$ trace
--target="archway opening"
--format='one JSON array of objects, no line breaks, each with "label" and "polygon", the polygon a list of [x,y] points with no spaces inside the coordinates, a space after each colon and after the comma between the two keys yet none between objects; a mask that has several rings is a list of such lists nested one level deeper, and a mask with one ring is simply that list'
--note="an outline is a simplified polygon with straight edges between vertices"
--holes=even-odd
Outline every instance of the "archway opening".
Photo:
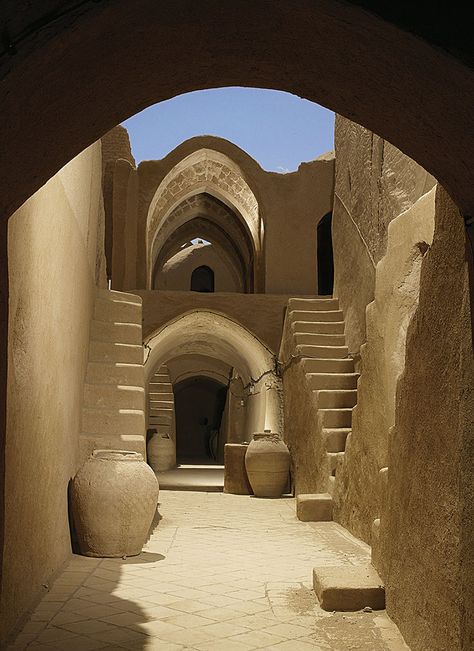
[{"label": "archway opening", "polygon": [[215,280],[215,275],[213,269],[206,265],[202,265],[194,269],[191,275],[191,280],[190,287],[191,291],[204,292],[210,293],[214,292]]},{"label": "archway opening", "polygon": [[176,426],[176,452],[178,464],[223,464],[223,451],[225,441],[221,435],[221,423],[227,396],[227,387],[217,380],[203,376],[194,376],[178,382],[174,387]]},{"label": "archway opening", "polygon": [[320,220],[317,226],[317,255],[318,277],[318,295],[332,295],[334,282],[334,267],[332,237],[332,212],[329,212]]}]

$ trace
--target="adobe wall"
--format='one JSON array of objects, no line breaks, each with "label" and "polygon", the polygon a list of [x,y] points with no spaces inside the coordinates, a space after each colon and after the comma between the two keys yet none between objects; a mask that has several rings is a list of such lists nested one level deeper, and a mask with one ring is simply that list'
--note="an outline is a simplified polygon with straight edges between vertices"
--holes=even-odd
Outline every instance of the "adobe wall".
[{"label": "adobe wall", "polygon": [[387,502],[382,510],[381,529],[383,560],[382,570],[386,585],[387,609],[413,651],[465,651],[474,648],[474,537],[474,467],[472,462],[474,450],[474,362],[471,336],[468,273],[464,250],[465,240],[464,225],[458,210],[444,190],[439,186],[436,195],[435,231],[432,246],[422,260],[418,307],[409,325],[407,333],[405,370],[398,384],[394,428],[389,440]]},{"label": "adobe wall", "polygon": [[77,470],[77,451],[81,414],[84,375],[88,356],[89,325],[94,303],[96,285],[105,285],[105,261],[103,253],[104,223],[101,188],[102,163],[100,143],[96,143],[67,165],[10,218],[8,247],[10,280],[9,355],[6,462],[6,533],[3,572],[3,625],[8,632],[37,600],[71,553],[67,499],[68,483]]},{"label": "adobe wall", "polygon": [[201,266],[208,266],[214,273],[214,292],[243,292],[243,280],[233,262],[222,248],[213,245],[197,243],[182,249],[168,260],[155,278],[155,288],[165,290],[190,291],[192,274],[195,269]]},{"label": "adobe wall", "polygon": [[352,433],[348,436],[343,464],[337,469],[334,511],[335,519],[357,536],[369,543],[376,544],[372,536],[373,521],[380,516],[380,470],[388,466],[388,451],[390,431],[395,422],[397,380],[405,367],[405,344],[408,326],[418,303],[421,267],[423,259],[433,240],[436,188],[433,188],[409,209],[391,221],[388,227],[387,253],[376,266],[375,299],[366,309],[367,341],[361,348],[361,375],[358,383],[357,404],[352,413]]},{"label": "adobe wall", "polygon": [[[243,177],[257,199],[260,214],[264,221],[263,279],[256,283],[259,291],[297,295],[317,293],[316,229],[321,218],[332,209],[334,181],[334,155],[329,153],[310,163],[302,163],[296,172],[281,174],[265,171],[241,149],[224,139],[208,136],[200,136],[186,141],[161,160],[140,162],[135,172],[138,179],[137,201],[132,205],[124,206],[128,200],[126,192],[113,208],[121,214],[127,213],[127,220],[136,224],[132,234],[120,236],[124,239],[113,244],[122,252],[118,256],[117,267],[127,265],[123,258],[129,237],[137,237],[137,266],[134,282],[128,275],[124,285],[120,286],[122,271],[115,289],[128,289],[145,288],[147,284],[146,263],[146,223],[148,211],[156,190],[168,173],[182,160],[197,150],[209,149],[223,154],[232,160],[242,171]],[[131,164],[120,161],[116,165],[117,183],[123,189],[128,183],[128,177],[134,173],[123,169]],[[171,190],[178,198],[182,192],[181,184],[175,184]]]},{"label": "adobe wall", "polygon": [[435,179],[416,163],[392,145],[363,127],[340,116],[336,116],[335,133],[336,162],[333,219],[332,223],[335,266],[334,293],[339,299],[345,316],[347,344],[351,353],[357,355],[366,338],[365,325],[365,307],[374,299],[375,275],[375,266],[385,254],[386,249],[388,225],[392,220],[411,206],[435,184]]},{"label": "adobe wall", "polygon": [[143,301],[143,335],[144,339],[170,321],[180,315],[196,309],[207,310],[225,315],[239,323],[261,340],[274,354],[278,354],[283,327],[285,311],[288,300],[291,296],[286,295],[188,292],[178,291],[136,290],[135,294],[141,296]]}]

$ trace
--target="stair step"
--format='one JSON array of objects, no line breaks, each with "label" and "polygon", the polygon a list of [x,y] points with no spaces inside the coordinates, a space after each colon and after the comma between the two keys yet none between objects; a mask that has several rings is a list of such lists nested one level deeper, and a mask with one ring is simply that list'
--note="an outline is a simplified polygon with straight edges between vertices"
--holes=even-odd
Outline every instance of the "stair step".
[{"label": "stair step", "polygon": [[345,336],[340,334],[326,334],[307,332],[298,332],[293,334],[296,345],[308,344],[312,345],[333,346],[339,347],[341,346],[345,346]]},{"label": "stair step", "polygon": [[329,467],[330,475],[334,475],[336,470],[339,463],[341,463],[344,457],[345,453],[343,452],[327,452],[326,456],[327,456]]},{"label": "stair step", "polygon": [[296,499],[297,517],[300,521],[307,522],[332,521],[333,517],[333,501],[331,496],[327,493],[318,493],[316,494],[299,494]]},{"label": "stair step", "polygon": [[87,433],[93,433],[97,432],[109,435],[121,435],[125,434],[136,435],[144,435],[145,427],[145,422],[144,411],[140,409],[103,409],[84,407],[82,411],[82,432]]},{"label": "stair step", "polygon": [[113,300],[97,298],[95,302],[94,315],[95,320],[111,322],[132,323],[141,325],[142,321],[142,307],[141,303],[133,302],[128,302],[121,300]]},{"label": "stair step", "polygon": [[109,384],[133,386],[143,386],[144,378],[144,370],[142,364],[115,363],[103,362],[90,362],[87,367],[86,382],[90,384]]},{"label": "stair step", "polygon": [[142,345],[142,331],[141,324],[129,323],[115,323],[108,321],[100,321],[93,319],[91,326],[91,340],[97,341],[118,343]]},{"label": "stair step", "polygon": [[354,363],[352,358],[333,359],[325,358],[309,358],[307,357],[302,360],[305,372],[306,374],[313,373],[354,373]]},{"label": "stair step", "polygon": [[119,362],[138,364],[143,364],[143,349],[142,345],[94,341],[90,341],[89,356],[90,361]]},{"label": "stair step", "polygon": [[346,439],[351,430],[350,428],[323,428],[322,433],[325,443],[326,451],[330,453],[337,452],[343,452],[345,449]]},{"label": "stair step", "polygon": [[121,291],[98,288],[96,296],[102,299],[107,300],[112,300],[118,302],[129,302],[136,303],[142,305],[142,298],[138,295]]},{"label": "stair step", "polygon": [[332,409],[328,408],[326,409],[318,409],[318,413],[321,415],[323,427],[328,428],[336,428],[340,427],[344,428],[351,427],[352,419],[352,408]]},{"label": "stair step", "polygon": [[[328,611],[358,611],[367,606],[375,610],[385,609],[385,589],[382,581],[375,569],[370,563],[363,565],[348,565],[340,562],[334,566],[323,565],[313,568],[313,587],[322,609]],[[360,553],[356,539],[353,545],[355,554]],[[347,537],[344,542],[347,547],[348,543]]]},{"label": "stair step", "polygon": [[317,297],[319,298],[290,298],[288,301],[288,310],[319,311],[338,310],[339,306],[339,302],[337,298],[327,297],[323,298]]},{"label": "stair step", "polygon": [[321,322],[339,322],[343,321],[343,314],[341,310],[319,311],[291,310],[289,313],[290,322],[298,321]]},{"label": "stair step", "polygon": [[150,399],[149,404],[150,410],[154,410],[155,411],[165,409],[173,409],[174,407],[174,402],[173,400],[167,401],[151,401]]},{"label": "stair step", "polygon": [[149,391],[157,393],[162,392],[170,392],[172,386],[171,382],[155,382],[153,381],[149,383]]},{"label": "stair step", "polygon": [[293,321],[291,324],[291,329],[293,332],[306,333],[331,334],[344,334],[345,329],[345,325],[343,321],[328,321],[324,322],[318,321],[310,322],[312,321]]},{"label": "stair step", "polygon": [[304,357],[327,358],[331,359],[344,358],[348,356],[348,350],[347,346],[327,346],[303,344],[303,345],[296,345],[296,352]]},{"label": "stair step", "polygon": [[357,389],[342,390],[324,389],[322,390],[313,390],[313,395],[317,401],[318,408],[322,409],[326,408],[330,409],[339,408],[354,407],[357,402]]},{"label": "stair step", "polygon": [[158,393],[154,392],[149,392],[149,400],[150,402],[161,401],[167,401],[173,403],[174,403],[174,394],[171,392],[166,393],[162,392]]},{"label": "stair step", "polygon": [[360,374],[354,373],[307,373],[306,378],[310,388],[314,390],[319,389],[357,389],[357,381]]},{"label": "stair step", "polygon": [[133,386],[123,386],[111,384],[90,384],[86,383],[84,386],[84,407],[112,408],[115,407],[129,409],[144,409],[145,393],[143,387]]}]

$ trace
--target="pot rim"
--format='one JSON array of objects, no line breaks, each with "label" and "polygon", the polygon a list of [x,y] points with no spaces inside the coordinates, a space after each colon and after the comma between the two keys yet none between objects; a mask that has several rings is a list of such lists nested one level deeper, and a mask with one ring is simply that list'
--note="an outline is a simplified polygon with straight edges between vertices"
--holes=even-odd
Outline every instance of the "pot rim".
[{"label": "pot rim", "polygon": [[138,452],[130,450],[116,449],[97,449],[92,452],[91,459],[94,459],[108,461],[112,460],[115,461],[136,462],[143,461],[143,455]]}]

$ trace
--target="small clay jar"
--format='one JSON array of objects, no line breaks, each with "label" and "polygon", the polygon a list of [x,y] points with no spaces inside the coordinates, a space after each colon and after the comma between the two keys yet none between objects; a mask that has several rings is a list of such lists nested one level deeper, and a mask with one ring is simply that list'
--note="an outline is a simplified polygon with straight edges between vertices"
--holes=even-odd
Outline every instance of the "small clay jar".
[{"label": "small clay jar", "polygon": [[269,432],[255,433],[252,441],[249,445],[245,457],[245,464],[248,476],[254,495],[260,497],[278,498],[283,494],[288,483],[290,460],[290,454],[288,448],[278,434]]},{"label": "small clay jar", "polygon": [[146,541],[155,514],[158,501],[159,487],[155,474],[144,461],[142,455],[136,452],[120,450],[96,450],[77,473],[72,482],[71,501],[73,519],[81,554],[94,557],[118,557],[139,555]]},{"label": "small clay jar", "polygon": [[149,439],[147,446],[147,451],[148,463],[155,472],[165,471],[176,467],[176,453],[175,444],[167,432],[157,432]]}]

